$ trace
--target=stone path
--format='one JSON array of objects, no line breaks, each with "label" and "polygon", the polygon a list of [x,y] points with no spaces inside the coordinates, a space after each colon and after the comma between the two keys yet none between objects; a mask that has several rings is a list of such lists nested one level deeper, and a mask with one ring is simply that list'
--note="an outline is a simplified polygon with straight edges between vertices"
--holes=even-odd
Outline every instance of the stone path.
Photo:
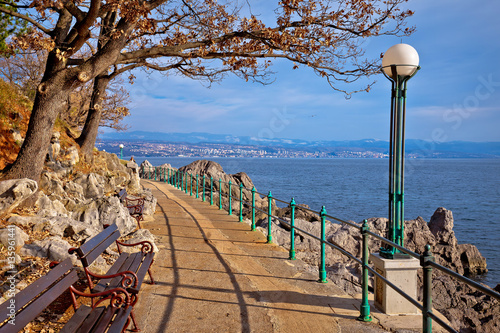
[{"label": "stone path", "polygon": [[190,196],[164,183],[141,180],[144,186],[151,189],[158,201],[157,211],[153,220],[142,224],[160,239],[157,243],[160,250],[153,265],[153,274],[157,285],[143,284],[135,312],[141,329],[144,333],[165,332],[361,332],[411,331],[420,331],[422,316],[386,316],[373,310],[374,320],[369,323],[357,321],[360,301],[347,295],[332,283],[323,284],[316,282],[319,274],[300,260],[288,261],[288,251],[276,245],[266,244],[266,237],[259,232],[251,232],[248,224],[238,222],[237,217],[228,215],[217,207]]}]

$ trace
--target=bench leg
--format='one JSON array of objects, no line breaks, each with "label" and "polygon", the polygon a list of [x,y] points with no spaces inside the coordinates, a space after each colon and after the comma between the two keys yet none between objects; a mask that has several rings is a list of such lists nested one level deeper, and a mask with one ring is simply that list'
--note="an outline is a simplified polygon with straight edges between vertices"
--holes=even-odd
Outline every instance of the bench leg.
[{"label": "bench leg", "polygon": [[127,317],[127,321],[121,332],[122,333],[124,333],[129,325],[131,320],[130,317],[130,315],[128,319]]},{"label": "bench leg", "polygon": [[130,319],[131,317],[134,327],[135,328],[130,331],[134,332],[139,332],[140,330],[137,325],[135,318],[134,310],[132,310],[130,314]]},{"label": "bench leg", "polygon": [[135,220],[136,219],[138,226],[139,229],[142,229],[142,227],[140,223],[141,220],[143,219],[141,215],[134,216]]},{"label": "bench leg", "polygon": [[148,268],[148,273],[150,277],[151,283],[153,286],[155,283],[155,282],[152,276],[152,274],[150,268]]}]

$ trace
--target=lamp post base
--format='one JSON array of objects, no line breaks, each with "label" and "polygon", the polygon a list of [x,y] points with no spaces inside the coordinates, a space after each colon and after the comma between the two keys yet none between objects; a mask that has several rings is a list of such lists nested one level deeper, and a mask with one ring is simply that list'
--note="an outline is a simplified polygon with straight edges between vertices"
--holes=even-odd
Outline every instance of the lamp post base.
[{"label": "lamp post base", "polygon": [[[411,297],[417,299],[417,271],[420,266],[419,260],[408,256],[404,259],[387,259],[378,254],[371,254],[370,259],[373,263],[376,271]],[[383,280],[376,276],[375,279],[375,306],[383,312],[387,314],[417,314],[419,309],[390,287],[385,284]]]}]

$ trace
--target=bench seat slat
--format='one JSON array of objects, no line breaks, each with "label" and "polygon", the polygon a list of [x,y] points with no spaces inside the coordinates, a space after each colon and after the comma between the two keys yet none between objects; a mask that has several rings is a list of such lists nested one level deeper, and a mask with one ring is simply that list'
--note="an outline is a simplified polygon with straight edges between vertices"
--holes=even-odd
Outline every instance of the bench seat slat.
[{"label": "bench seat slat", "polygon": [[87,318],[91,312],[92,308],[88,306],[84,305],[81,305],[77,310],[75,313],[65,325],[59,333],[73,333],[77,331],[78,329]]},{"label": "bench seat slat", "polygon": [[121,333],[127,322],[129,316],[132,310],[132,306],[127,307],[129,308],[120,308],[120,310],[117,314],[115,318],[108,331],[108,333]]},{"label": "bench seat slat", "polygon": [[99,320],[92,331],[94,333],[105,333],[108,327],[112,321],[115,314],[119,309],[118,308],[114,308],[109,306],[105,310],[101,316],[100,316]]},{"label": "bench seat slat", "polygon": [[138,269],[136,274],[138,278],[138,287],[139,289],[151,265],[154,258],[154,254],[153,252],[151,253],[147,253],[144,257],[140,268]]},{"label": "bench seat slat", "polygon": [[[15,303],[16,309],[22,308],[32,300],[34,295],[37,295],[54,283],[58,276],[60,276],[71,268],[72,264],[70,259],[66,259],[66,260],[62,262],[53,269],[46,275],[38,279],[17,294],[15,296]],[[6,307],[9,303],[9,301],[2,303],[2,309],[0,312],[0,323],[6,320],[9,316],[9,311]]]},{"label": "bench seat slat", "polygon": [[91,332],[94,327],[96,323],[102,315],[105,309],[105,307],[98,307],[93,310],[84,322],[75,333],[84,333]]},{"label": "bench seat slat", "polygon": [[[77,272],[73,269],[70,274],[69,274],[59,281],[53,286],[39,297],[32,302],[25,308],[20,312],[16,313],[15,322],[17,328],[26,326],[30,322],[37,316],[50,304],[55,300],[66,290],[74,283],[78,280]],[[32,297],[37,294],[31,294]],[[4,332],[0,330],[0,332]]]}]

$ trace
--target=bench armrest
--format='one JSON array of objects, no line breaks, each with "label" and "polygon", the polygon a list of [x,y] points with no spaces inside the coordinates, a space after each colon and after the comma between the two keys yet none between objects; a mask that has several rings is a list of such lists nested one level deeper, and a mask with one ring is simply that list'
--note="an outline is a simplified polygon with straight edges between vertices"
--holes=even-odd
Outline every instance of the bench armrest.
[{"label": "bench armrest", "polygon": [[138,214],[142,214],[143,210],[144,207],[141,205],[132,205],[130,206],[125,206],[128,210],[130,215]]},{"label": "bench armrest", "polygon": [[93,303],[92,309],[97,307],[102,302],[109,299],[111,307],[119,307],[133,305],[134,300],[126,290],[122,288],[116,288],[97,293],[85,293],[78,290],[73,286],[70,286],[71,295],[75,311],[78,308],[75,295],[82,297],[95,298],[100,298],[97,302]]},{"label": "bench armrest", "polygon": [[128,206],[136,206],[136,205],[140,206],[144,206],[144,198],[132,198],[126,197],[124,198],[125,202],[125,205]]},{"label": "bench armrest", "polygon": [[128,247],[141,245],[141,252],[145,254],[146,253],[152,253],[153,251],[153,246],[151,242],[146,240],[147,241],[143,241],[136,243],[130,244],[124,243],[120,241],[116,240],[117,247],[118,249],[118,251],[121,255],[121,250],[120,246],[126,246]]},{"label": "bench armrest", "polygon": [[110,275],[102,275],[96,274],[92,272],[85,268],[85,271],[88,275],[98,279],[109,279],[117,277],[122,276],[121,284],[123,289],[132,288],[137,288],[138,284],[138,278],[136,274],[134,272],[130,271],[124,271],[120,272]]}]

